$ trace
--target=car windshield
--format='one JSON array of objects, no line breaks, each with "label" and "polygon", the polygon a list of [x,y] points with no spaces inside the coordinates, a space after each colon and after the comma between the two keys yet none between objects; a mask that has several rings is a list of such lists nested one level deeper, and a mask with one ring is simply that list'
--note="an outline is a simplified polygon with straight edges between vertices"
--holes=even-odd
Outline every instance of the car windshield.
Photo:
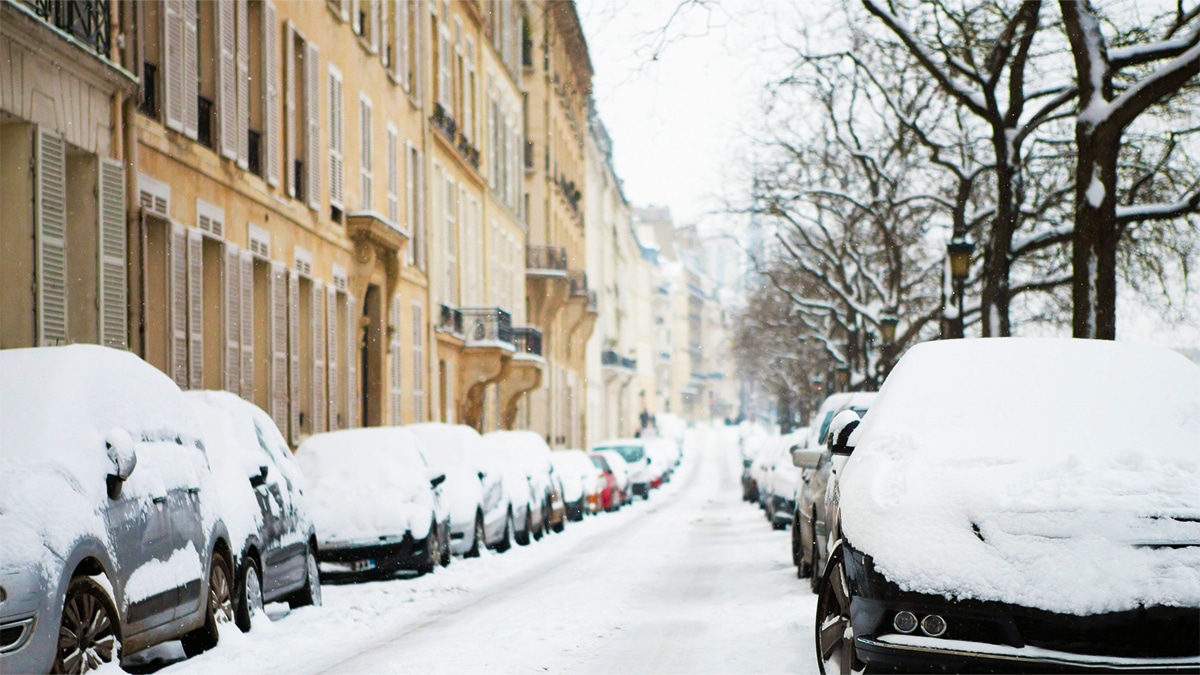
[{"label": "car windshield", "polygon": [[608,445],[595,448],[598,451],[612,451],[618,453],[626,462],[631,463],[642,461],[645,456],[645,451],[643,446],[639,445]]}]

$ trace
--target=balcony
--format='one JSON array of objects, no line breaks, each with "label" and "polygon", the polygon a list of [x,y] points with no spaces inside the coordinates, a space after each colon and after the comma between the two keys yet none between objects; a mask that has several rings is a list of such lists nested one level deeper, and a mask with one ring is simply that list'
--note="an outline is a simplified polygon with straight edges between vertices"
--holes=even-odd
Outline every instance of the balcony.
[{"label": "balcony", "polygon": [[528,326],[518,326],[513,329],[513,342],[516,354],[521,355],[543,357],[542,344],[542,334],[540,330],[534,327]]},{"label": "balcony", "polygon": [[555,184],[558,186],[571,209],[578,215],[580,207],[580,202],[582,198],[582,194],[573,181],[567,180],[565,176],[559,175],[555,180]]},{"label": "balcony", "polygon": [[567,275],[568,260],[565,248],[560,246],[542,245],[531,245],[526,247],[526,272],[525,279],[528,302],[528,316],[533,324],[547,328],[566,302],[569,294],[569,283]]},{"label": "balcony", "polygon": [[[591,335],[598,313],[598,304],[596,292],[587,288],[586,273],[580,270],[571,270],[567,273],[569,293],[564,313],[565,325],[569,327],[567,333],[568,344],[585,344]],[[578,363],[577,368],[582,369],[583,365],[585,350],[577,348],[574,352],[574,360]]]},{"label": "balcony", "polygon": [[529,39],[523,39],[521,45],[522,50],[521,55],[522,66],[526,68],[533,68],[533,42]]},{"label": "balcony", "polygon": [[457,136],[457,123],[449,114],[440,103],[435,102],[433,108],[433,113],[429,119],[432,125],[446,136],[447,139],[453,144]]},{"label": "balcony", "polygon": [[526,247],[526,270],[550,270],[562,272],[567,271],[567,256],[564,246],[531,245]]},{"label": "balcony", "polygon": [[457,311],[460,318],[460,328],[465,327],[465,344],[469,347],[481,344],[490,345],[497,343],[504,343],[508,345],[513,345],[514,335],[510,313],[500,308],[489,307],[487,308],[464,308]]},{"label": "balcony", "polygon": [[461,310],[442,304],[440,308],[439,320],[434,329],[438,331],[451,334],[460,338],[464,337],[463,326],[464,328],[464,317]]},{"label": "balcony", "polygon": [[636,371],[637,365],[637,360],[631,357],[623,356],[620,359],[622,367],[631,371]]},{"label": "balcony", "polygon": [[[462,422],[479,429],[487,387],[495,383],[501,383],[507,379],[525,379],[513,376],[514,332],[510,313],[497,307],[471,307],[443,312],[453,318],[456,314],[460,317],[463,343],[458,362],[458,390],[464,393],[461,409]],[[537,376],[540,383],[540,362]]]},{"label": "balcony", "polygon": [[545,365],[542,349],[542,333],[539,329],[529,326],[513,327],[513,342],[515,349],[513,356],[506,362],[499,379],[498,391],[501,410],[501,426],[506,429],[514,428],[517,415],[517,407],[522,396],[540,386]]},{"label": "balcony", "polygon": [[87,46],[102,58],[109,59],[111,48],[110,11],[111,0],[24,0],[23,4],[29,7],[37,17]]},{"label": "balcony", "polygon": [[626,384],[632,378],[636,371],[636,360],[632,358],[623,356],[613,349],[606,349],[601,352],[600,357],[603,375],[606,382],[618,381]]}]

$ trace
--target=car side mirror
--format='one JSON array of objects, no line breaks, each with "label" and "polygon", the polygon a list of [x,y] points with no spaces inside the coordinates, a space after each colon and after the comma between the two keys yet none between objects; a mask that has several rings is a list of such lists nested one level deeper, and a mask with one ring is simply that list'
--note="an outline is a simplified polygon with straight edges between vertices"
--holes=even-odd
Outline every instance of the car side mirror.
[{"label": "car side mirror", "polygon": [[436,488],[446,481],[446,476],[444,473],[440,473],[430,478],[430,483],[432,488]]},{"label": "car side mirror", "polygon": [[265,485],[268,474],[268,466],[262,464],[259,468],[259,474],[250,476],[249,479],[250,483],[253,488],[257,488]]},{"label": "car side mirror", "polygon": [[793,446],[791,451],[793,466],[804,469],[814,469],[819,465],[823,452],[802,449],[798,446]]},{"label": "car side mirror", "polygon": [[105,442],[107,453],[114,466],[114,477],[121,482],[127,480],[137,465],[137,457],[134,447],[133,439],[126,430],[118,428],[114,428],[106,435]]},{"label": "car side mirror", "polygon": [[846,410],[837,414],[831,422],[828,434],[828,441],[830,452],[837,455],[850,455],[855,448],[848,443],[853,431],[857,428],[861,421],[857,413],[852,410]]},{"label": "car side mirror", "polygon": [[481,480],[481,481],[485,479],[487,474],[483,471],[478,471],[477,475],[478,475],[479,480]]},{"label": "car side mirror", "polygon": [[650,457],[646,457],[645,459],[645,463],[648,465],[652,463]]},{"label": "car side mirror", "polygon": [[749,458],[744,458],[743,461],[743,468],[749,468],[751,467],[753,463],[753,459]]}]

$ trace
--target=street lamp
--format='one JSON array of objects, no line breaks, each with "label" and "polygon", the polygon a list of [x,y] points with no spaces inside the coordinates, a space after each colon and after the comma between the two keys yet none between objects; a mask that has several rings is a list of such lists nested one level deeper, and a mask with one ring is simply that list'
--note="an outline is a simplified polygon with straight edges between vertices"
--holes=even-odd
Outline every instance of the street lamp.
[{"label": "street lamp", "polygon": [[961,237],[956,237],[946,244],[953,287],[958,309],[956,319],[952,322],[951,337],[958,338],[964,338],[964,294],[965,280],[969,273],[971,258],[976,244]]},{"label": "street lamp", "polygon": [[849,387],[850,375],[850,370],[848,364],[843,363],[838,365],[836,369],[837,379],[839,387],[839,391],[847,391]]},{"label": "street lamp", "polygon": [[894,344],[895,335],[899,320],[897,316],[890,309],[880,317],[880,335],[883,346],[890,346]]}]

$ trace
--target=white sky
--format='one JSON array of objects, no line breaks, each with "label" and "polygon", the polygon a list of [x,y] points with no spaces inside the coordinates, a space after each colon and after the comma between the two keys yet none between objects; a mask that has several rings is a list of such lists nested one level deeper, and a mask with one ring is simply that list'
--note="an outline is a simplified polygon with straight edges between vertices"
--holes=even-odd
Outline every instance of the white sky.
[{"label": "white sky", "polygon": [[[743,181],[738,180],[749,137],[760,124],[764,84],[781,72],[788,55],[779,50],[778,32],[791,32],[800,11],[814,11],[814,4],[798,10],[789,3],[746,0],[701,1],[675,17],[668,32],[662,30],[682,0],[577,0],[595,73],[593,87],[596,106],[614,142],[614,163],[630,202],[639,206],[653,204],[670,206],[677,223],[730,224],[729,216],[712,215]],[[1138,299],[1126,293],[1119,306],[1118,335],[1124,339],[1200,350],[1200,273],[1193,273],[1189,297],[1175,299],[1181,310],[1169,318],[1145,310]]]}]

